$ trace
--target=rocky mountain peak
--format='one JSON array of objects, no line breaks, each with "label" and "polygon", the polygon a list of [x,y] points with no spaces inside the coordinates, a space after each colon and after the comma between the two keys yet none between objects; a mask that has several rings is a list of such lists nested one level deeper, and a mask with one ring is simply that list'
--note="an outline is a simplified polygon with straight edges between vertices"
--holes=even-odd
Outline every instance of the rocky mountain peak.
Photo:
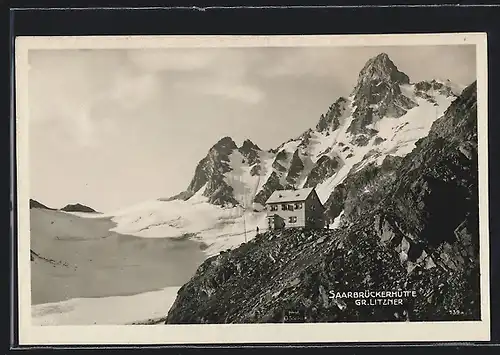
[{"label": "rocky mountain peak", "polygon": [[260,162],[259,157],[259,153],[261,150],[258,146],[248,139],[246,139],[240,148],[238,148],[239,152],[247,159],[250,166]]},{"label": "rocky mountain peak", "polygon": [[401,85],[405,85],[410,83],[409,77],[404,73],[399,70],[386,53],[382,53],[367,61],[359,75],[357,84],[353,92],[354,99],[353,104],[355,108],[353,115],[354,119],[349,130],[352,134],[364,133],[365,127],[381,118],[386,117],[398,118],[406,114],[408,110],[417,106],[418,104],[408,97],[404,95],[401,89]]},{"label": "rocky mountain peak", "polygon": [[[438,136],[442,137],[444,136],[451,140],[460,142],[469,141],[477,141],[477,82],[475,81],[464,89],[459,97],[458,96],[448,108],[442,118],[434,122],[429,133],[429,137]],[[465,142],[465,145],[460,144],[460,149],[465,156],[469,155],[464,150],[469,150],[468,143]]]},{"label": "rocky mountain peak", "polygon": [[340,97],[330,106],[326,114],[322,114],[318,123],[316,126],[317,131],[321,132],[329,130],[334,131],[340,126],[340,118],[346,110],[348,104],[348,100],[344,97]]},{"label": "rocky mountain peak", "polygon": [[173,200],[178,199],[187,200],[190,198],[204,186],[203,196],[208,197],[208,202],[217,205],[234,205],[238,204],[233,195],[233,189],[224,180],[224,174],[232,170],[229,157],[234,150],[238,147],[231,137],[227,136],[222,138],[210,148],[209,152],[204,158],[200,160],[195,170],[194,176],[186,190],[168,199]]},{"label": "rocky mountain peak", "polygon": [[231,151],[237,148],[236,144],[232,138],[228,136],[221,138],[217,143],[212,146],[211,150],[216,150],[224,154],[230,154]]},{"label": "rocky mountain peak", "polygon": [[400,71],[386,53],[382,53],[370,59],[369,59],[361,71],[358,78],[358,84],[356,88],[370,83],[371,82],[379,83],[384,81],[399,84],[409,84],[410,81],[408,76],[404,73]]},{"label": "rocky mountain peak", "polygon": [[434,103],[435,102],[434,95],[438,94],[449,97],[455,95],[451,82],[448,81],[444,82],[434,79],[428,81],[421,81],[414,84],[414,89],[415,95]]},{"label": "rocky mountain peak", "polygon": [[477,80],[475,80],[475,81],[465,88],[462,92],[461,96],[466,98],[470,98],[474,100],[477,100]]},{"label": "rocky mountain peak", "polygon": [[[250,139],[246,139],[237,145],[231,137],[223,136],[209,150],[205,157],[199,161],[192,179],[186,190],[171,198],[188,200],[197,192],[208,198],[208,202],[224,206],[237,204],[233,191],[238,195],[242,185],[255,185],[255,180],[259,181],[254,198],[255,202],[264,203],[274,190],[291,186],[315,186],[324,182],[338,172],[348,159],[355,160],[362,156],[355,154],[359,147],[369,146],[372,142],[379,147],[370,150],[371,155],[384,155],[386,147],[380,144],[387,139],[378,136],[380,127],[372,125],[385,118],[399,118],[421,102],[423,97],[439,106],[449,101],[436,96],[447,90],[452,84],[445,80],[429,80],[411,84],[408,76],[400,70],[385,52],[369,59],[361,69],[354,91],[354,95],[339,97],[331,103],[321,116],[316,126],[282,143],[274,149],[264,151]],[[431,90],[439,90],[437,94]],[[366,154],[362,159],[369,158]]]},{"label": "rocky mountain peak", "polygon": [[259,151],[261,150],[259,146],[258,146],[249,139],[246,139],[243,143],[241,147],[239,149],[240,151],[244,151],[255,150]]}]

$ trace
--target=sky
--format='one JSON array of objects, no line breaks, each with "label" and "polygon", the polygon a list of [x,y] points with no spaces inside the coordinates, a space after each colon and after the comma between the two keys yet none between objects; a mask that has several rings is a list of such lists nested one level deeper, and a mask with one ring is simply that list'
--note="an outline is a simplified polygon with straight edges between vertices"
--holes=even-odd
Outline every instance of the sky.
[{"label": "sky", "polygon": [[83,203],[101,212],[111,212],[146,200],[172,196],[188,187],[197,164],[207,153],[208,149],[222,137],[231,136],[239,146],[247,137],[263,149],[270,149],[316,125],[319,118],[339,96],[348,96],[354,88],[359,72],[368,59],[382,52],[386,52],[399,69],[407,74],[412,82],[436,78],[447,79],[466,86],[476,80],[475,47],[470,45],[440,46],[348,47],[284,47],[153,49],[30,50],[28,75],[30,182],[31,197],[51,207],[59,208],[69,203]]}]

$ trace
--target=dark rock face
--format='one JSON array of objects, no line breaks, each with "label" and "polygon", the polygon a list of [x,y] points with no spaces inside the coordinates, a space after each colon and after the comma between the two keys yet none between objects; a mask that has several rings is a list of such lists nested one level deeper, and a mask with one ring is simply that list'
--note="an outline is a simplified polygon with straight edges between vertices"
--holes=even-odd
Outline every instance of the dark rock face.
[{"label": "dark rock face", "polygon": [[298,146],[299,147],[306,147],[309,145],[311,136],[313,131],[311,130],[313,129],[309,129],[302,133],[298,139],[301,141]]},{"label": "dark rock face", "polygon": [[[356,166],[343,183],[333,193],[344,201],[342,207],[334,206],[335,198],[331,201],[329,214],[334,209],[343,209],[345,222],[336,230],[292,229],[264,233],[233,251],[222,253],[205,261],[191,280],[180,289],[176,300],[168,314],[166,324],[195,323],[259,323],[288,322],[291,316],[298,322],[427,321],[480,320],[479,271],[478,180],[476,90],[474,83],[455,100],[443,116],[433,124],[429,136],[420,140],[416,148],[404,158],[388,157],[379,168],[371,164],[359,170]],[[389,306],[357,306],[352,299],[330,297],[330,293],[360,291],[409,291],[415,294],[401,297],[403,303]]]},{"label": "dark rock face", "polygon": [[409,79],[407,75],[399,70],[385,53],[382,53],[368,61],[360,73],[357,84],[353,92],[354,98],[353,106],[356,107],[353,113],[354,118],[348,130],[352,134],[363,133],[364,126],[376,122],[379,118],[386,117],[391,117],[398,118],[405,114],[410,109],[417,106],[417,104],[401,92],[400,85],[409,84]]},{"label": "dark rock face", "polygon": [[347,182],[348,190],[344,203],[345,217],[354,219],[366,211],[377,208],[381,200],[388,192],[388,190],[396,177],[395,170],[398,165],[398,158],[393,156],[394,161],[391,165],[391,157],[387,157],[382,165],[378,166],[372,164],[353,174],[353,178]]},{"label": "dark rock face", "polygon": [[226,183],[222,175],[213,175],[209,181],[203,194],[204,196],[208,197],[208,202],[213,204],[222,206],[229,205],[239,205],[233,195],[233,188]]},{"label": "dark rock face", "polygon": [[326,155],[324,155],[320,158],[319,158],[315,165],[309,174],[304,187],[314,187],[318,184],[322,183],[327,179],[332,176],[337,172],[341,165],[339,158],[333,158],[333,159]]},{"label": "dark rock face", "polygon": [[351,142],[351,144],[359,146],[365,146],[369,143],[369,139],[366,135],[360,134],[362,135],[357,135]]},{"label": "dark rock face", "polygon": [[[434,252],[441,248],[462,248],[457,232],[462,231],[471,239],[474,250],[478,246],[478,193],[477,130],[476,84],[475,83],[464,90],[461,96],[453,102],[444,115],[433,124],[428,137],[423,139],[411,154],[404,158],[398,170],[398,177],[394,182],[390,194],[387,194],[383,203],[397,218],[401,229],[410,234],[419,235],[421,238],[412,238]],[[459,262],[451,256],[454,263],[475,267],[477,255],[466,255],[472,264],[465,260]],[[451,264],[444,262],[447,268],[452,268]]]},{"label": "dark rock face", "polygon": [[375,80],[378,82],[390,82],[398,84],[409,84],[410,81],[407,75],[399,70],[386,53],[380,53],[380,54],[368,60],[364,67],[359,74],[358,84],[354,92],[357,93],[361,87],[365,86]]},{"label": "dark rock face", "polygon": [[261,150],[259,147],[248,139],[246,140],[245,140],[240,148],[238,148],[239,152],[247,159],[248,163],[250,166],[260,162],[259,157],[259,153]]},{"label": "dark rock face", "polygon": [[316,126],[317,131],[321,132],[329,130],[334,131],[340,126],[340,118],[346,110],[348,101],[345,97],[340,97],[335,103],[330,106],[326,114],[322,114],[318,123]]},{"label": "dark rock face", "polygon": [[283,165],[286,161],[288,156],[288,154],[285,150],[281,150],[276,156],[272,166],[273,169],[279,172],[286,172],[287,168]]},{"label": "dark rock face", "polygon": [[189,185],[186,191],[172,197],[171,199],[188,199],[206,184],[206,188],[203,195],[209,198],[209,202],[218,205],[229,205],[227,204],[237,205],[238,203],[233,196],[233,189],[224,180],[224,174],[232,170],[229,164],[229,156],[237,147],[234,141],[229,137],[224,137],[215,144],[209,151],[206,157],[201,160],[196,167],[194,176]]},{"label": "dark rock face", "polygon": [[299,177],[304,168],[304,165],[299,155],[299,152],[297,148],[294,153],[292,157],[292,158],[286,179],[286,180],[290,185],[294,185]]},{"label": "dark rock face", "polygon": [[258,165],[254,165],[250,170],[250,175],[253,176],[260,175],[262,169],[260,164],[256,164]]},{"label": "dark rock face", "polygon": [[229,165],[229,156],[237,147],[234,141],[229,137],[225,137],[220,140],[210,149],[206,157],[201,160],[196,168],[194,177],[186,190],[196,192],[207,183],[210,178],[215,175],[216,176],[230,171],[231,169]]},{"label": "dark rock face", "polygon": [[93,209],[87,206],[83,205],[79,203],[75,203],[77,204],[69,204],[59,210],[69,212],[78,212],[93,213],[98,212]]},{"label": "dark rock face", "polygon": [[353,114],[354,118],[348,128],[347,131],[353,134],[358,134],[366,132],[366,126],[374,122],[374,117],[373,109],[368,106],[369,105],[364,104],[364,106],[357,107]]},{"label": "dark rock face", "polygon": [[445,96],[454,96],[452,89],[448,86],[442,83],[435,80],[429,81],[423,81],[419,82],[414,85],[414,91],[416,95],[429,101],[433,103],[435,102],[431,94],[439,93]]},{"label": "dark rock face", "polygon": [[331,219],[336,218],[344,209],[346,218],[347,217],[375,206],[380,202],[391,182],[395,178],[394,172],[402,158],[399,157],[387,156],[381,165],[373,163],[367,165],[358,171],[356,164],[351,170],[343,183],[337,185],[325,203],[326,212]]},{"label": "dark rock face", "polygon": [[284,150],[280,150],[282,151],[279,151],[275,158],[276,161],[283,161],[287,159],[288,153]]},{"label": "dark rock face", "polygon": [[275,190],[285,189],[285,185],[284,187],[280,182],[280,179],[278,175],[275,171],[273,171],[270,176],[264,184],[262,188],[256,195],[254,199],[255,202],[263,205],[272,194]]}]

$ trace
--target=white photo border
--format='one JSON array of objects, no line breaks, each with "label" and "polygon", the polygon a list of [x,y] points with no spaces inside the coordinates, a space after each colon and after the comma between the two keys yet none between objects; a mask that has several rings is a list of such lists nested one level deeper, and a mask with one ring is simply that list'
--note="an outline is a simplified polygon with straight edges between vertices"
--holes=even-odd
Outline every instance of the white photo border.
[{"label": "white photo border", "polygon": [[[16,137],[18,252],[18,332],[20,345],[133,345],[261,343],[298,343],[401,342],[490,341],[489,235],[488,216],[488,132],[487,101],[487,33],[436,33],[430,34],[363,35],[223,36],[91,36],[17,37],[15,43]],[[29,187],[29,145],[28,55],[30,49],[111,49],[245,47],[299,47],[337,46],[342,47],[383,46],[456,45],[476,45],[479,176],[481,321],[428,322],[324,323],[283,324],[218,324],[196,325],[168,325],[158,326],[144,325],[106,326],[102,325],[80,326],[32,326],[31,321],[30,242]]]}]

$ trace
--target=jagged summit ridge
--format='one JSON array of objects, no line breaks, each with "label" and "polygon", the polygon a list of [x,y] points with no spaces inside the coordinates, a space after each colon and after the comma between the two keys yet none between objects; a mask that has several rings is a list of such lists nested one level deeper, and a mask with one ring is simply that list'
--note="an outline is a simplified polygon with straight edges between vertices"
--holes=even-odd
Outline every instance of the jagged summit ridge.
[{"label": "jagged summit ridge", "polygon": [[237,148],[237,146],[233,139],[228,136],[226,136],[222,138],[216,143],[211,147],[210,151],[216,151],[220,152],[224,154],[229,154],[232,150]]},{"label": "jagged summit ridge", "polygon": [[348,107],[348,99],[344,97],[341,97],[335,101],[335,103],[330,106],[326,114],[322,114],[318,123],[316,126],[316,130],[320,132],[329,130],[334,131],[340,126],[342,117]]},{"label": "jagged summit ridge", "polygon": [[188,200],[195,195],[206,197],[209,203],[225,206],[240,205],[243,198],[262,205],[274,190],[295,187],[316,186],[321,199],[326,202],[332,191],[357,164],[373,162],[380,165],[387,155],[403,156],[413,149],[416,141],[426,135],[433,121],[439,117],[456,97],[456,90],[449,81],[429,80],[411,84],[409,76],[399,69],[386,53],[381,53],[367,61],[361,70],[350,96],[337,98],[320,117],[315,127],[308,129],[301,134],[279,145],[275,149],[263,150],[250,139],[245,139],[239,147],[230,136],[223,137],[209,149],[208,153],[198,164],[191,182],[185,191],[171,198]]},{"label": "jagged summit ridge", "polygon": [[260,162],[259,153],[261,150],[258,145],[257,145],[250,140],[246,139],[238,150],[242,155],[244,157],[248,160],[248,166],[252,166],[259,163]]},{"label": "jagged summit ridge", "polygon": [[255,150],[259,151],[261,150],[258,145],[257,145],[249,139],[244,140],[244,141],[239,149],[242,150],[246,151],[249,150]]},{"label": "jagged summit ridge", "polygon": [[377,56],[369,60],[360,72],[357,83],[352,93],[354,110],[353,115],[355,118],[350,128],[351,133],[360,133],[366,125],[370,124],[384,117],[388,117],[399,118],[418,105],[416,102],[402,92],[402,86],[409,85],[410,81],[409,76],[399,70],[386,53],[382,53]]},{"label": "jagged summit ridge", "polygon": [[401,84],[410,84],[410,79],[407,74],[399,70],[392,60],[389,57],[386,53],[382,53],[370,59],[369,59],[359,74],[357,84],[353,92],[354,97],[359,93],[359,89],[371,82],[379,83],[383,82]]},{"label": "jagged summit ridge", "polygon": [[231,137],[226,136],[222,138],[210,148],[207,155],[201,159],[196,167],[194,175],[186,190],[166,200],[168,201],[180,199],[183,200],[188,200],[202,189],[202,195],[208,198],[208,202],[216,205],[237,204],[237,202],[232,195],[232,187],[228,185],[224,180],[224,174],[232,170],[230,163],[229,157],[236,148],[237,150],[237,145]]}]

